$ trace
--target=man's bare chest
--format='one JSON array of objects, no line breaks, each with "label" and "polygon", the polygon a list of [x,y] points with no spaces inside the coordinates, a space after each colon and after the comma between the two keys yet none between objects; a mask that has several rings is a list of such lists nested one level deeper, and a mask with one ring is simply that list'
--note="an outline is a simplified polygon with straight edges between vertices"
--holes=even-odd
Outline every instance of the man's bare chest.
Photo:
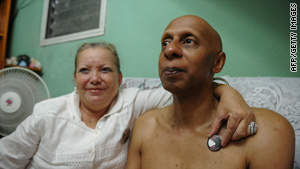
[{"label": "man's bare chest", "polygon": [[209,151],[207,144],[207,132],[199,133],[187,133],[168,131],[156,131],[149,139],[145,139],[142,146],[142,160],[143,168],[174,168],[197,169],[222,168],[227,169],[240,168],[246,168],[246,161],[245,154],[235,145],[231,145],[216,152]]}]

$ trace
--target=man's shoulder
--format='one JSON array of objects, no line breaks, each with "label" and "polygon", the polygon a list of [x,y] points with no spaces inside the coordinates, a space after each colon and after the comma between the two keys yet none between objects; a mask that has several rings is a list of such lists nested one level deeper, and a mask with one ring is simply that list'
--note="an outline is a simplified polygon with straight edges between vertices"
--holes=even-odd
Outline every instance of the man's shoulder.
[{"label": "man's shoulder", "polygon": [[282,134],[287,136],[288,137],[293,137],[294,131],[292,126],[288,120],[284,117],[278,113],[268,109],[260,108],[253,108],[256,118],[256,120],[258,127],[257,136],[258,134],[261,138],[265,138],[267,136],[270,138],[274,138],[274,139]]},{"label": "man's shoulder", "polygon": [[260,108],[252,108],[255,114],[258,125],[262,126],[258,128],[261,128],[267,130],[274,129],[274,127],[284,129],[293,130],[293,129],[289,121],[284,117],[278,113],[274,111],[268,109]]},{"label": "man's shoulder", "polygon": [[165,117],[168,110],[170,106],[165,106],[167,107],[156,109],[154,109],[146,112],[137,118],[136,123],[135,121],[135,126],[136,126],[141,129],[144,130],[154,131],[155,130],[162,125],[165,125],[166,123]]},{"label": "man's shoulder", "polygon": [[[287,165],[292,164],[295,147],[295,136],[294,131],[292,126],[287,119],[278,113],[271,110],[259,108],[253,108],[256,117],[256,121],[258,126],[258,130],[256,134],[245,140],[249,140],[248,153],[248,159],[253,168],[258,168],[262,165],[266,168],[275,168],[276,164],[278,168],[284,168],[282,167]],[[264,164],[260,163],[264,161],[275,161],[271,164]]]},{"label": "man's shoulder", "polygon": [[162,108],[153,109],[146,112],[139,117],[138,120],[146,120],[148,121],[160,119],[164,119],[164,118],[170,107],[170,105]]}]

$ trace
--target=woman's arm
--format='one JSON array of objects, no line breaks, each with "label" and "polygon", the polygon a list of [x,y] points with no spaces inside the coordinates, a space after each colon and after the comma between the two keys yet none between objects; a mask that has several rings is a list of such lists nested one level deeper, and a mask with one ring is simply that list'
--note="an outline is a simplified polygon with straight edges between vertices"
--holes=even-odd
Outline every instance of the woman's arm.
[{"label": "woman's arm", "polygon": [[38,146],[39,138],[39,134],[35,133],[37,128],[34,124],[36,120],[34,119],[32,115],[31,115],[21,123],[13,133],[7,136],[2,138],[0,141],[0,168],[25,168],[26,166],[30,161]]},{"label": "woman's arm", "polygon": [[225,147],[230,140],[237,140],[249,136],[248,127],[251,121],[255,121],[255,117],[254,113],[247,104],[242,96],[238,91],[227,85],[216,85],[214,91],[215,96],[221,99],[217,111],[217,116],[213,122],[211,130],[208,136],[212,136],[213,134],[217,134],[224,121],[227,121],[227,127],[225,131],[221,136],[222,140],[222,146]]}]

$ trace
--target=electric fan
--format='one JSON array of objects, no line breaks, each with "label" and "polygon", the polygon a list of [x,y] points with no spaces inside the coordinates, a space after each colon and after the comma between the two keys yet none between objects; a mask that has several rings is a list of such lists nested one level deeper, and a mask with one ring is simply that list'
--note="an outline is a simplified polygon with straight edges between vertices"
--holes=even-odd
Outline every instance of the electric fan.
[{"label": "electric fan", "polygon": [[28,69],[19,67],[13,67],[0,70],[0,135],[4,136],[8,135],[13,132],[20,123],[32,113],[35,103],[39,102],[46,99],[50,98],[49,90],[42,78],[34,72]]}]

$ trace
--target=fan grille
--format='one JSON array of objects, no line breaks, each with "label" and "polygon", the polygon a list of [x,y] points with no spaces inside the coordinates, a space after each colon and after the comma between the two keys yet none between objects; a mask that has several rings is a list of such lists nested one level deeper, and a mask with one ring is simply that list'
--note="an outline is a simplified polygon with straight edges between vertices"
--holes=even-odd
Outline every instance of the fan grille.
[{"label": "fan grille", "polygon": [[7,68],[0,70],[0,98],[7,96],[7,93],[10,92],[16,93],[21,99],[21,105],[14,113],[9,113],[5,112],[3,108],[0,108],[0,134],[5,136],[13,132],[19,123],[21,123],[25,118],[31,114],[33,110],[34,104],[43,100],[50,98],[49,91],[44,81],[34,72],[28,69],[17,67],[13,67],[11,68]]}]

